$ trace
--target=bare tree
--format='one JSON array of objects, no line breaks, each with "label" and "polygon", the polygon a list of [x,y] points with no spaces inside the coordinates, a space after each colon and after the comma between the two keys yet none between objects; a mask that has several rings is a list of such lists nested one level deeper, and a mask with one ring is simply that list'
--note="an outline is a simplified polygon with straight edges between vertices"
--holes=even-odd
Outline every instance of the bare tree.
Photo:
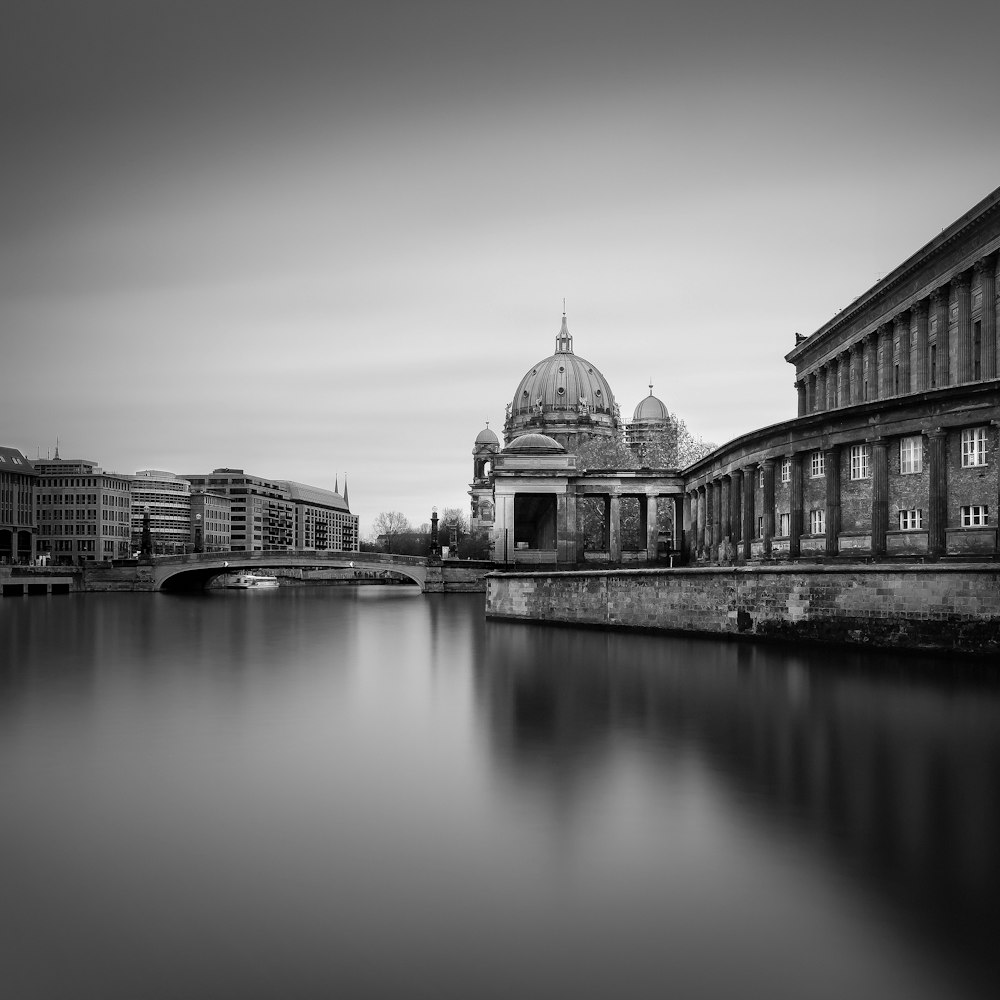
[{"label": "bare tree", "polygon": [[398,511],[380,512],[373,520],[372,532],[376,540],[384,543],[386,552],[393,552],[398,535],[413,532],[408,519]]}]

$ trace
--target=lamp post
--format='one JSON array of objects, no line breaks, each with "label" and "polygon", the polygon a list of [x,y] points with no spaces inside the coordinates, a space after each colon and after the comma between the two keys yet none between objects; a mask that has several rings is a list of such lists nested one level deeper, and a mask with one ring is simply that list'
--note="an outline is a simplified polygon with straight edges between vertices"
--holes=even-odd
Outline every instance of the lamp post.
[{"label": "lamp post", "polygon": [[140,553],[143,558],[149,558],[152,554],[152,539],[150,527],[150,509],[148,505],[144,507],[143,518],[143,525],[141,537]]},{"label": "lamp post", "polygon": [[432,508],[430,546],[430,553],[431,557],[439,557],[441,553],[438,537],[438,518],[437,507]]},{"label": "lamp post", "polygon": [[195,552],[199,553],[203,551],[202,531],[202,515],[199,513],[195,515]]}]

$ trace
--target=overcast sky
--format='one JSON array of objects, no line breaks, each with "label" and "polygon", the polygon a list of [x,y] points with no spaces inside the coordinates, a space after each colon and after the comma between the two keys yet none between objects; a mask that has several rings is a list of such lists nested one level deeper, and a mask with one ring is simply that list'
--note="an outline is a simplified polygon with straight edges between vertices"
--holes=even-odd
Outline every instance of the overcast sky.
[{"label": "overcast sky", "polygon": [[5,3],[0,45],[0,443],[35,454],[90,458],[118,472],[154,468],[193,473],[224,465],[330,488],[347,478],[364,534],[380,510],[400,510],[416,524],[435,506],[466,506],[473,440],[488,418],[500,435],[505,408],[524,372],[553,351],[564,296],[576,351],[604,372],[627,418],[653,382],[655,392],[699,437],[718,442],[795,414],[794,370],[783,359],[798,331],[808,334],[1000,184],[1000,70],[994,53],[1000,14],[984,5],[879,2],[708,4],[408,0],[404,2],[35,0]]}]

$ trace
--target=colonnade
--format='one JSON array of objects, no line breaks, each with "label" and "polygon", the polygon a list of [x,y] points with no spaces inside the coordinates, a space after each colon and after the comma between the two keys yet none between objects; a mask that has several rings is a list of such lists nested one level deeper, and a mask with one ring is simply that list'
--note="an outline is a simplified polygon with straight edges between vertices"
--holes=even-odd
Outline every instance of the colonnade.
[{"label": "colonnade", "polygon": [[994,253],[975,261],[972,267],[953,276],[949,281],[863,334],[860,338],[797,380],[798,416],[954,384],[958,384],[998,377],[998,346],[997,289],[1000,285],[1000,254]]}]

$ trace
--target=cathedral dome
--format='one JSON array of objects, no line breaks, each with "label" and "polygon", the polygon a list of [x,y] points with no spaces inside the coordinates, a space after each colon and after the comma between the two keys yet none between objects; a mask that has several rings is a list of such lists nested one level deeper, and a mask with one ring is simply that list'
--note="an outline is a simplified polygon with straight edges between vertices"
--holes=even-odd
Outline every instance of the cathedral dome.
[{"label": "cathedral dome", "polygon": [[488,426],[480,431],[476,438],[475,442],[476,446],[494,445],[499,446],[499,440],[496,434]]},{"label": "cathedral dome", "polygon": [[527,433],[521,435],[509,444],[505,450],[510,452],[540,454],[549,453],[564,453],[565,449],[558,441],[544,434],[538,433]]},{"label": "cathedral dome", "polygon": [[555,353],[535,364],[520,380],[509,408],[504,437],[509,442],[523,434],[538,431],[552,436],[568,447],[574,446],[581,437],[610,436],[617,428],[619,421],[616,404],[610,387],[601,372],[590,362],[574,353],[565,313],[557,336]]},{"label": "cathedral dome", "polygon": [[636,406],[633,417],[634,421],[669,421],[670,417],[669,413],[664,403],[652,394],[652,384],[649,385],[650,393]]}]

